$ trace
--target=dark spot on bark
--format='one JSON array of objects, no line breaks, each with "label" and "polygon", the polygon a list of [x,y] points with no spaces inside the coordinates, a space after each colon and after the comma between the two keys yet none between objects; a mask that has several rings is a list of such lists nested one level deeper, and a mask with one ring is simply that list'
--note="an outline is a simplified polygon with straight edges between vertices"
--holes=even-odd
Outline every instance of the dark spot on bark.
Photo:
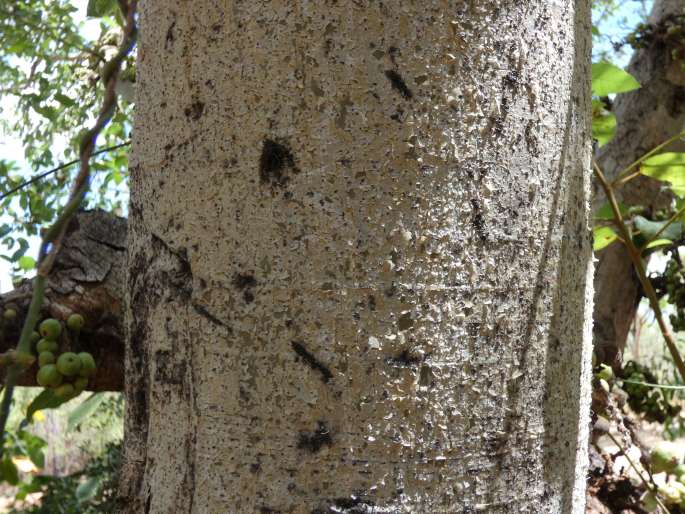
[{"label": "dark spot on bark", "polygon": [[525,129],[525,136],[526,146],[529,153],[535,157],[538,157],[540,153],[539,151],[537,138],[535,132],[535,125],[533,121],[529,121]]},{"label": "dark spot on bark", "polygon": [[217,33],[221,30],[223,25],[220,23],[216,23],[212,25],[211,29],[216,33]]},{"label": "dark spot on bark", "polygon": [[476,233],[483,243],[487,241],[487,237],[485,229],[485,224],[484,220],[478,200],[474,199],[471,199],[471,203],[473,212],[472,223],[476,232]]},{"label": "dark spot on bark", "polygon": [[273,186],[284,186],[289,179],[285,174],[286,170],[298,171],[295,165],[294,158],[290,150],[282,143],[269,139],[265,139],[263,143],[262,151],[259,164],[260,179],[262,183],[267,183]]},{"label": "dark spot on bark", "polygon": [[174,34],[174,30],[176,23],[174,19],[170,25],[166,33],[165,40],[165,49],[168,49],[173,43],[175,38]]},{"label": "dark spot on bark", "polygon": [[400,93],[404,98],[408,100],[413,98],[413,93],[409,88],[404,80],[399,73],[393,70],[386,70],[385,73],[386,76],[390,82],[392,87]]},{"label": "dark spot on bark", "polygon": [[199,120],[202,115],[204,111],[205,104],[200,101],[195,101],[188,107],[184,110],[184,114],[188,117],[194,120]]},{"label": "dark spot on bark", "polygon": [[205,307],[194,302],[192,303],[193,307],[196,312],[209,320],[213,323],[228,329],[229,332],[233,332],[232,331],[231,327],[226,323],[219,319],[214,315],[208,311]]},{"label": "dark spot on bark", "polygon": [[312,453],[317,453],[324,446],[332,446],[332,438],[329,430],[325,422],[319,420],[317,428],[314,432],[300,432],[298,442],[298,449],[306,450]]},{"label": "dark spot on bark", "polygon": [[682,113],[685,108],[685,87],[679,86],[673,86],[673,93],[670,104],[669,113],[671,116],[676,117],[682,114]]},{"label": "dark spot on bark", "polygon": [[411,353],[409,350],[405,349],[398,356],[386,359],[387,364],[395,366],[404,367],[416,366],[421,360],[419,357]]},{"label": "dark spot on bark", "polygon": [[253,275],[247,274],[237,274],[234,278],[233,282],[234,286],[243,292],[243,297],[246,303],[252,303],[254,300],[254,295],[250,289],[254,287],[258,284],[256,280]]},{"label": "dark spot on bark", "polygon": [[323,364],[300,343],[292,340],[291,345],[296,354],[303,359],[304,362],[312,369],[319,372],[322,377],[322,382],[327,383],[333,376],[333,375],[329,368]]},{"label": "dark spot on bark", "polygon": [[261,468],[261,464],[258,462],[257,462],[250,465],[250,472],[254,474],[256,474],[260,472]]},{"label": "dark spot on bark", "polygon": [[267,506],[261,506],[260,509],[260,514],[277,514],[281,513],[281,511]]},{"label": "dark spot on bark", "polygon": [[157,351],[155,354],[155,381],[173,385],[182,385],[185,368],[180,362],[176,362],[172,353],[168,351]]},{"label": "dark spot on bark", "polygon": [[400,331],[404,331],[407,330],[413,326],[414,322],[409,311],[399,317],[398,322],[398,327]]},{"label": "dark spot on bark", "polygon": [[376,301],[374,296],[373,295],[369,295],[368,298],[368,304],[369,308],[371,311],[375,311],[376,309]]},{"label": "dark spot on bark", "polygon": [[145,514],[149,514],[151,509],[151,507],[152,493],[148,493],[145,504]]},{"label": "dark spot on bark", "polygon": [[518,83],[519,79],[519,75],[516,70],[512,70],[503,77],[502,81],[503,87],[508,87],[512,89],[515,89]]}]

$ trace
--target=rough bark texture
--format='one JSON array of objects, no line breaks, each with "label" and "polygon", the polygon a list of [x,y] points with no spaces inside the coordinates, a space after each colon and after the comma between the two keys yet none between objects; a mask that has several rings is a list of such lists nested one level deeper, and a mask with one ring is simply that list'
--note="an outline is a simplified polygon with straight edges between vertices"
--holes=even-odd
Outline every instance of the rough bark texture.
[{"label": "rough bark texture", "polygon": [[580,0],[372,2],[204,1],[142,3],[137,102],[131,172],[126,453],[122,491],[124,513],[328,513],[583,512],[587,447],[592,284],[589,221],[589,2]]},{"label": "rough bark texture", "polygon": [[[615,138],[599,152],[598,161],[605,172],[611,177],[656,146],[685,129],[685,74],[679,64],[671,59],[670,50],[662,44],[655,44],[648,48],[636,51],[627,70],[638,79],[642,87],[634,92],[618,95],[614,108],[618,124]],[[640,296],[640,287],[628,254],[622,245],[616,244],[599,253],[595,280],[594,345],[599,359],[613,365],[619,365],[629,329],[635,315]],[[665,194],[660,194],[662,183],[643,177],[630,182],[620,190],[620,196],[627,205],[643,205],[651,209],[663,207],[671,198]],[[655,0],[649,23],[658,24],[666,17],[685,13],[682,0]],[[606,201],[597,184],[595,208]],[[683,151],[685,146],[673,145],[672,151]]]},{"label": "rough bark texture", "polygon": [[[100,211],[79,212],[69,226],[46,289],[42,317],[53,317],[64,321],[72,312],[79,312],[85,317],[86,324],[77,344],[73,343],[72,350],[87,351],[92,353],[98,365],[98,372],[89,382],[88,390],[101,391],[122,391],[124,387],[123,300],[127,220]],[[19,314],[17,321],[7,326],[7,331],[0,345],[0,353],[16,346],[23,319],[32,295],[32,281],[26,280],[12,291],[1,296],[0,301],[3,307],[15,307]],[[20,377],[19,385],[35,386],[36,364]]]}]

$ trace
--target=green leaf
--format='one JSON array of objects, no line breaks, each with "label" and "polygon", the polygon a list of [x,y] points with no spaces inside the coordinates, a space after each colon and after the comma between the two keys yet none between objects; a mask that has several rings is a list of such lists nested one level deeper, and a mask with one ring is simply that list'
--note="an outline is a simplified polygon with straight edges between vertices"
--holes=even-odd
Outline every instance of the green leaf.
[{"label": "green leaf", "polygon": [[592,137],[598,141],[599,147],[601,147],[608,143],[614,137],[617,124],[616,116],[612,113],[609,113],[605,115],[593,117],[592,122]]},{"label": "green leaf", "polygon": [[[614,219],[614,214],[610,204],[607,202],[600,207],[596,212],[594,216],[594,220],[613,221]],[[629,214],[629,209],[624,203],[620,202],[618,204],[619,211],[624,218]]]},{"label": "green leaf", "polygon": [[669,183],[674,193],[678,196],[685,196],[685,153],[681,153],[667,152],[650,157],[643,162],[640,168],[640,173],[655,179]]},{"label": "green leaf", "polygon": [[669,245],[673,243],[674,242],[668,239],[658,239],[653,241],[646,245],[643,249],[648,249],[656,247]]},{"label": "green leaf", "polygon": [[621,93],[637,89],[641,87],[638,81],[632,75],[620,68],[608,62],[592,63],[592,94],[599,96],[605,96],[615,93]]},{"label": "green leaf", "polygon": [[[652,238],[666,225],[667,221],[652,221],[640,216],[636,216],[634,219],[635,226],[640,232],[639,237],[644,239],[643,243]],[[670,224],[660,235],[660,239],[667,239],[673,241],[678,239],[682,236],[683,230],[683,224],[677,221]]]},{"label": "green leaf", "polygon": [[76,106],[76,102],[74,100],[67,96],[59,92],[57,92],[54,96],[55,100],[56,100],[60,103],[65,106],[70,107]]},{"label": "green leaf", "polygon": [[81,422],[95,412],[105,398],[104,393],[93,393],[69,414],[68,421],[68,430],[71,431],[75,429]]},{"label": "green leaf", "polygon": [[49,389],[45,389],[37,396],[32,401],[27,408],[26,419],[31,423],[34,413],[40,410],[55,409],[70,399],[71,398],[62,398],[55,395],[53,390]]},{"label": "green leaf", "polygon": [[595,227],[593,230],[593,237],[594,241],[593,246],[593,250],[596,252],[601,250],[608,246],[618,239],[617,235],[612,228],[604,226],[605,227]]},{"label": "green leaf", "polygon": [[75,494],[78,503],[83,503],[89,501],[96,493],[100,485],[100,479],[96,476],[90,478],[84,482],[80,483],[76,489]]},{"label": "green leaf", "polygon": [[29,256],[23,255],[25,256],[20,257],[18,261],[19,268],[25,271],[28,271],[34,268],[36,264],[36,262],[34,258]]},{"label": "green leaf", "polygon": [[101,17],[106,16],[113,13],[116,6],[116,0],[89,0],[86,13],[88,17]]},{"label": "green leaf", "polygon": [[19,481],[18,474],[18,470],[16,466],[9,455],[5,455],[0,463],[0,470],[2,477],[2,479],[12,485],[16,485]]}]

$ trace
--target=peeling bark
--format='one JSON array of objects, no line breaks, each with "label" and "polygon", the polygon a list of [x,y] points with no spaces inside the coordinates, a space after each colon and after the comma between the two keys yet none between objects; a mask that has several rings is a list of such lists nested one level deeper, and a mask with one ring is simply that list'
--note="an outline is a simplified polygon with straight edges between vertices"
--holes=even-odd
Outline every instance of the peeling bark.
[{"label": "peeling bark", "polygon": [[183,3],[164,1],[142,3],[131,185],[127,295],[127,410],[125,456],[120,493],[123,513],[329,513],[583,512],[589,414],[591,279],[589,200],[589,1],[493,2],[219,2],[200,0]]},{"label": "peeling bark", "polygon": [[[73,312],[79,312],[85,317],[86,324],[80,336],[78,346],[73,349],[92,353],[98,365],[98,372],[89,382],[89,391],[122,391],[124,387],[124,351],[122,323],[126,240],[127,223],[125,219],[116,217],[101,211],[78,212],[69,225],[64,242],[58,254],[53,271],[48,280],[41,318],[49,317],[64,320]],[[0,296],[0,302],[3,308],[11,306],[17,309],[19,315],[16,322],[8,326],[4,339],[0,344],[0,353],[16,346],[22,324],[32,293],[32,280],[25,280],[12,291]],[[18,385],[35,386],[36,364],[20,377]]]},{"label": "peeling bark", "polygon": [[[618,95],[614,108],[618,123],[615,138],[598,152],[598,162],[609,177],[614,178],[618,172],[661,143],[685,129],[685,74],[679,64],[671,60],[669,48],[657,44],[635,53],[627,70],[641,82],[642,88],[629,93]],[[615,366],[620,365],[623,348],[640,299],[640,286],[628,254],[622,245],[615,244],[598,253],[599,262],[596,269],[595,278],[594,346],[599,360]],[[653,211],[668,204],[671,195],[662,193],[662,184],[645,176],[633,180],[619,190],[619,198],[629,205],[643,205]],[[669,15],[685,13],[681,0],[655,0],[649,23],[657,24]],[[597,183],[595,187],[595,208],[606,201]],[[684,151],[685,145],[672,145],[669,151]]]}]

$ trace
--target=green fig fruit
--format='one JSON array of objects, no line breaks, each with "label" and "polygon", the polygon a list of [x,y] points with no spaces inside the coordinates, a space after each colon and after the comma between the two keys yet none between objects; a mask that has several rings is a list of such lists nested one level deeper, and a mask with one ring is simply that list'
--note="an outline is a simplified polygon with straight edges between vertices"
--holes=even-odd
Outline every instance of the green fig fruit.
[{"label": "green fig fruit", "polygon": [[57,342],[45,339],[40,339],[36,345],[36,349],[37,353],[49,352],[56,353],[58,350],[58,346]]},{"label": "green fig fruit", "polygon": [[9,308],[4,311],[3,315],[4,319],[8,321],[12,321],[16,319],[17,315],[17,313],[15,309]]},{"label": "green fig fruit", "polygon": [[81,369],[81,360],[78,355],[72,352],[65,352],[58,357],[57,362],[57,368],[59,372],[65,376],[73,376],[78,374]]},{"label": "green fig fruit", "polygon": [[659,441],[652,449],[650,454],[651,458],[651,467],[653,473],[668,472],[673,472],[676,468],[678,464],[682,462],[685,452],[685,448],[679,444],[669,441]]},{"label": "green fig fruit", "polygon": [[45,351],[40,353],[38,359],[39,367],[43,368],[42,367],[49,364],[55,364],[56,360],[55,354],[49,351]]},{"label": "green fig fruit", "polygon": [[68,398],[74,396],[75,390],[74,385],[67,383],[61,385],[55,389],[55,395],[61,398]]},{"label": "green fig fruit", "polygon": [[53,318],[49,318],[42,321],[39,326],[39,330],[40,334],[43,338],[48,339],[54,341],[60,336],[62,328],[60,322]]},{"label": "green fig fruit", "polygon": [[87,386],[89,381],[87,377],[79,377],[75,379],[74,384],[73,384],[76,392],[79,393],[85,390]]},{"label": "green fig fruit", "polygon": [[83,377],[89,377],[95,374],[96,370],[96,364],[93,357],[90,353],[86,352],[82,352],[78,354],[78,356],[81,362],[81,368],[78,374]]},{"label": "green fig fruit", "polygon": [[85,321],[82,315],[78,314],[73,314],[68,317],[67,322],[67,326],[71,331],[76,332],[80,332],[84,325]]},{"label": "green fig fruit", "polygon": [[612,380],[614,376],[613,369],[609,366],[605,364],[600,364],[600,370],[594,375],[599,379],[603,379],[608,382]]},{"label": "green fig fruit", "polygon": [[33,331],[30,337],[30,340],[31,344],[36,344],[41,338],[40,334],[38,332],[34,331]]},{"label": "green fig fruit", "polygon": [[55,387],[59,386],[62,382],[63,377],[59,372],[54,364],[48,364],[39,369],[36,378],[38,384],[44,387]]}]

